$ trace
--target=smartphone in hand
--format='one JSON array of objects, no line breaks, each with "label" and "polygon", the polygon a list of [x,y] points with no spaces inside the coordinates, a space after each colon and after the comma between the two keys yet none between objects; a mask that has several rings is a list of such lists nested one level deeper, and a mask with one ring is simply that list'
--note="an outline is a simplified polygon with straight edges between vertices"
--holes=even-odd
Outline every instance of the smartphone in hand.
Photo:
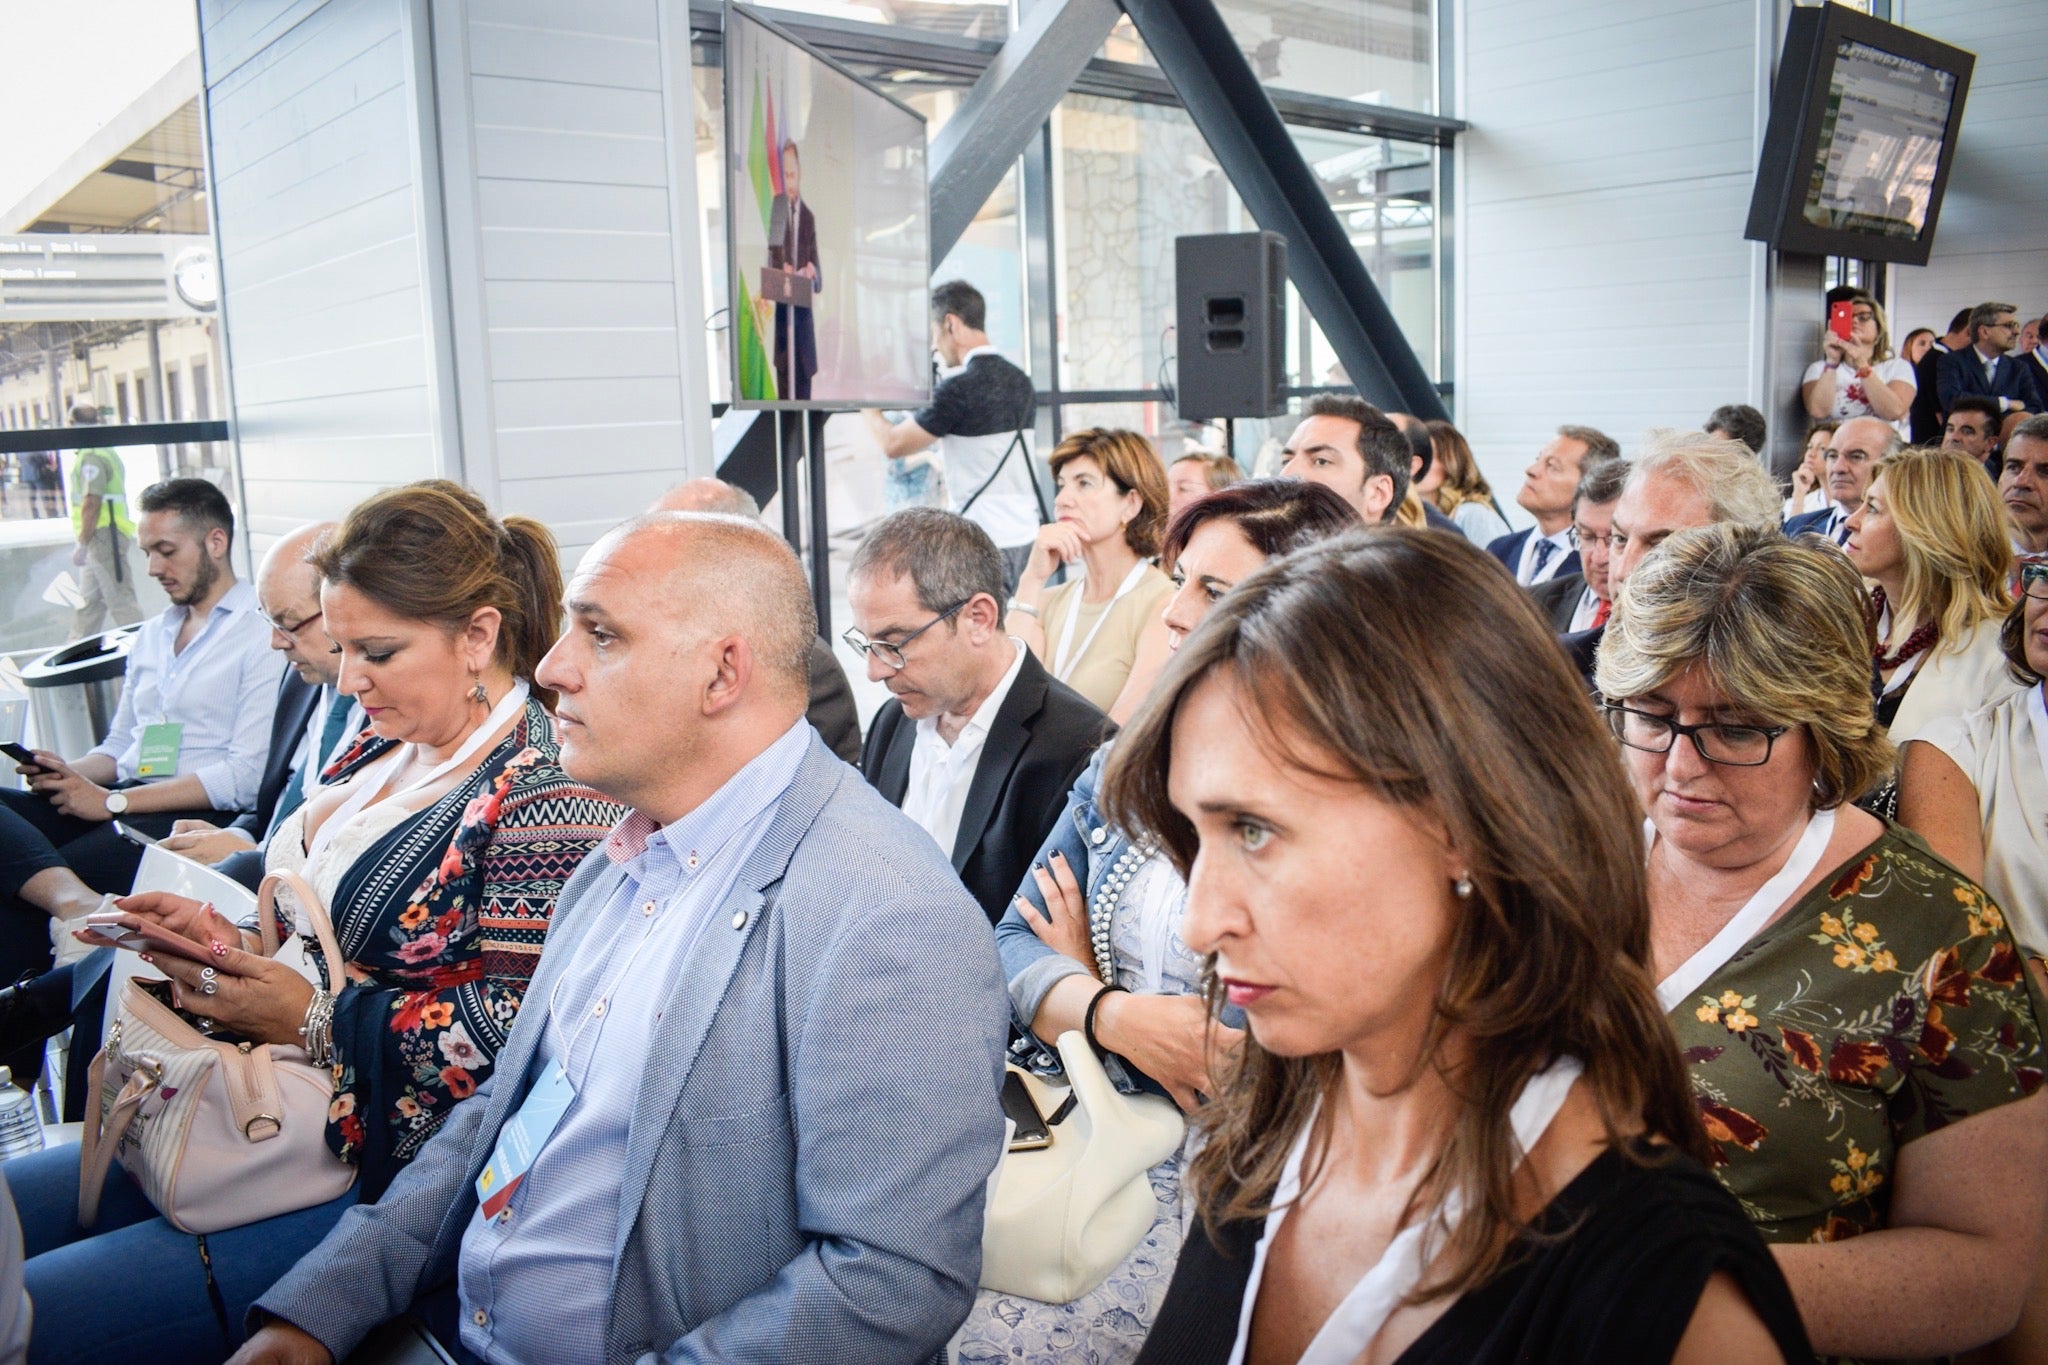
[{"label": "smartphone in hand", "polygon": [[161,840],[119,820],[114,820],[112,824],[114,829],[119,836],[141,846],[147,847],[160,845]]},{"label": "smartphone in hand", "polygon": [[1845,300],[1832,304],[1829,309],[1828,328],[1840,341],[1846,342],[1850,341],[1853,325],[1853,304],[1849,301]]},{"label": "smartphone in hand", "polygon": [[185,937],[131,913],[115,910],[88,913],[81,926],[112,945],[140,952],[163,953],[206,965],[215,965],[205,950]]},{"label": "smartphone in hand", "polygon": [[0,743],[0,751],[17,763],[36,772],[49,771],[36,758],[34,753],[22,744],[12,742]]}]

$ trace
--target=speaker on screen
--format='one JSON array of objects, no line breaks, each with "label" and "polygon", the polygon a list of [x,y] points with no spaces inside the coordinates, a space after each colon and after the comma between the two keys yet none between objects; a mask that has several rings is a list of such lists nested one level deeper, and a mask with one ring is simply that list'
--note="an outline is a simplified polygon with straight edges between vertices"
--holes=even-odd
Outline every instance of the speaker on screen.
[{"label": "speaker on screen", "polygon": [[1285,412],[1286,280],[1286,240],[1276,232],[1183,236],[1176,239],[1178,412],[1185,419],[1268,417]]}]

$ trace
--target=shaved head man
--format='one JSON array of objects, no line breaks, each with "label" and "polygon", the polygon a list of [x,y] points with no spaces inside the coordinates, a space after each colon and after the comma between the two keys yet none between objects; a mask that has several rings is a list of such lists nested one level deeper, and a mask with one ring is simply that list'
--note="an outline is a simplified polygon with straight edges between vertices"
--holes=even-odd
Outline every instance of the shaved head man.
[{"label": "shaved head man", "polygon": [[[806,716],[836,755],[855,767],[861,763],[862,737],[858,709],[846,672],[830,644],[821,638],[814,638],[809,649],[809,697]],[[758,520],[761,508],[753,495],[737,485],[712,477],[700,477],[669,488],[651,506],[649,512],[709,513]]]},{"label": "shaved head man", "polygon": [[[724,515],[649,513],[611,532],[587,554],[564,594],[567,627],[534,675],[559,694],[556,728],[564,770],[632,809],[561,891],[534,979],[488,1088],[461,1102],[380,1204],[356,1207],[258,1302],[268,1322],[236,1361],[337,1360],[454,1270],[462,1346],[477,1359],[927,1360],[965,1319],[976,1290],[986,1186],[1005,1138],[997,1104],[1010,1008],[988,924],[933,841],[826,750],[802,718],[813,620],[807,579],[789,547],[753,521]],[[917,1046],[873,1047],[914,1020]]]}]

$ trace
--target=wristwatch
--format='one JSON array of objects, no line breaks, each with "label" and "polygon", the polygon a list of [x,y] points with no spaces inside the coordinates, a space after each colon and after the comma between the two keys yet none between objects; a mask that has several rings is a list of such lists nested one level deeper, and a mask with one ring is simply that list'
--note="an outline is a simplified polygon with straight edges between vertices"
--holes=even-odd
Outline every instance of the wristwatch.
[{"label": "wristwatch", "polygon": [[129,803],[129,798],[125,792],[116,790],[108,793],[104,799],[104,803],[111,816],[120,816],[128,811]]}]

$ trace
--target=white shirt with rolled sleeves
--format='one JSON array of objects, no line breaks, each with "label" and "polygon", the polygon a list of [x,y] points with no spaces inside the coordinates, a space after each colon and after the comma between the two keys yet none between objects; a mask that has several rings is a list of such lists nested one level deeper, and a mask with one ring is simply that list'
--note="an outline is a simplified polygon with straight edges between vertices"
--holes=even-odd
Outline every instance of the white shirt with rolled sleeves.
[{"label": "white shirt with rolled sleeves", "polygon": [[143,736],[148,726],[167,721],[182,725],[177,774],[197,776],[214,811],[254,810],[263,777],[284,657],[270,647],[270,628],[249,585],[238,582],[214,607],[201,631],[180,653],[176,640],[190,609],[175,605],[142,625],[129,656],[120,702],[106,740],[90,751],[113,759],[121,782],[136,780]]}]

